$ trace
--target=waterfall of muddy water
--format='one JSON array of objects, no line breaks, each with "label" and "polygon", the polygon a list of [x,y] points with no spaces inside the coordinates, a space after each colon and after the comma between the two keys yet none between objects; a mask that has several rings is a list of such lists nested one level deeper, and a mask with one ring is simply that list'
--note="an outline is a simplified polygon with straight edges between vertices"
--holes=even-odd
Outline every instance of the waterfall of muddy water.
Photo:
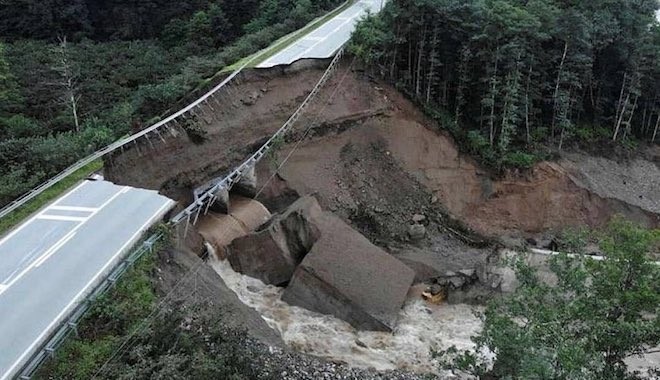
[{"label": "waterfall of muddy water", "polygon": [[357,330],[338,318],[309,311],[302,308],[291,306],[280,299],[284,288],[267,285],[256,279],[235,272],[227,260],[211,259],[211,265],[243,303],[257,310],[272,328],[277,329],[286,343],[291,347],[304,353],[346,363],[351,366],[381,370],[404,369],[421,373],[437,371],[430,354],[431,348],[445,349],[453,345],[460,349],[472,349],[474,345],[469,338],[476,334],[481,327],[481,322],[474,313],[480,309],[466,305],[430,305],[421,300],[419,292],[412,291],[401,312],[396,330],[392,333],[361,331]]}]

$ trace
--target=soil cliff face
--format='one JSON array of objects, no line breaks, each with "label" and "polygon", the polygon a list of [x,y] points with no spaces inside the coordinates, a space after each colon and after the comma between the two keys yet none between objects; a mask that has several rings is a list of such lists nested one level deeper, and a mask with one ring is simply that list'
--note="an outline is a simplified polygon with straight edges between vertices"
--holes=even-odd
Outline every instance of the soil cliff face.
[{"label": "soil cliff face", "polygon": [[[344,65],[328,83],[297,125],[297,130],[281,148],[278,154],[261,163],[260,174],[267,175],[296,148],[279,172],[292,190],[301,194],[317,192],[322,206],[364,226],[362,232],[370,228],[380,229],[381,234],[405,235],[410,218],[415,214],[433,213],[427,210],[435,204],[479,233],[489,236],[504,234],[530,235],[577,224],[600,225],[617,212],[646,225],[659,226],[657,201],[660,189],[639,173],[632,175],[628,165],[606,160],[590,166],[580,164],[583,160],[574,156],[555,162],[543,162],[524,174],[511,173],[499,179],[480,168],[471,158],[460,153],[451,138],[394,89]],[[294,72],[261,70],[245,74],[231,89],[232,95],[226,99],[228,110],[220,112],[217,106],[204,112],[207,122],[201,123],[206,139],[202,144],[192,143],[184,134],[161,143],[116,154],[107,165],[109,178],[120,183],[158,189],[177,199],[186,200],[191,188],[226,171],[246,157],[287,119],[321,75],[322,70],[312,68]],[[626,179],[626,187],[610,187],[604,192],[604,185],[624,175]],[[650,176],[660,176],[657,165],[647,161],[645,167],[655,170]],[[302,131],[310,125],[316,126],[304,140]],[[639,194],[630,192],[636,189],[645,189]]]}]

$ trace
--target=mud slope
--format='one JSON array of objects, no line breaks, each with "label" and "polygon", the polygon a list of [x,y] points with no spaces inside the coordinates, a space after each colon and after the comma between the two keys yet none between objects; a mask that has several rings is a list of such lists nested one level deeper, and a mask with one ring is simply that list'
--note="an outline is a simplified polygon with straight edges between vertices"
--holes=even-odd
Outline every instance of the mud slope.
[{"label": "mud slope", "polygon": [[189,123],[202,130],[205,141],[197,144],[191,140],[181,125],[161,132],[164,142],[155,135],[149,140],[141,139],[139,146],[129,146],[113,155],[105,162],[105,175],[113,182],[145,188],[156,189],[175,199],[185,199],[190,189],[214,175],[218,175],[234,167],[252,152],[283,124],[322,75],[327,62],[302,62],[294,66],[264,70],[246,70],[223,90],[219,91],[217,98],[222,107],[213,101],[203,107],[193,122],[191,118],[181,123]]},{"label": "mud slope", "polygon": [[[600,225],[617,212],[647,225],[659,225],[657,210],[651,202],[634,202],[625,189],[615,188],[608,192],[602,190],[601,181],[584,181],[585,170],[568,159],[555,163],[543,162],[524,175],[516,174],[494,179],[471,159],[459,153],[452,140],[394,89],[344,65],[319,95],[319,100],[298,125],[298,133],[290,137],[276,156],[262,162],[260,170],[263,175],[282,162],[293,147],[298,146],[279,172],[290,187],[299,193],[317,192],[323,207],[340,214],[373,235],[403,235],[413,214],[433,215],[439,206],[478,232],[490,236],[502,234],[531,234],[576,224]],[[120,182],[144,187],[159,188],[167,194],[181,199],[186,189],[218,174],[248,153],[287,118],[321,74],[317,68],[298,72],[262,71],[248,75],[233,91],[241,102],[234,111],[205,126],[208,141],[198,146],[181,137],[169,142],[164,148],[142,149],[142,157],[134,150],[116,156],[109,172],[111,178]],[[641,176],[628,176],[628,187],[646,189],[642,197],[660,199],[657,186],[643,184]],[[605,164],[601,167],[609,173],[597,178],[620,178],[627,166]],[[300,131],[318,119],[321,123],[299,144]]]}]

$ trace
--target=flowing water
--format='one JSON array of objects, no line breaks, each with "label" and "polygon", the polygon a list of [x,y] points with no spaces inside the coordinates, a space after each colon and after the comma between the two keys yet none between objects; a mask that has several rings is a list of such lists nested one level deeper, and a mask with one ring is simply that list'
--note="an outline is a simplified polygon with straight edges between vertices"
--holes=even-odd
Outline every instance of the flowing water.
[{"label": "flowing water", "polygon": [[290,347],[308,354],[346,363],[351,366],[381,370],[405,369],[417,372],[437,372],[430,353],[432,348],[445,349],[453,345],[460,349],[470,349],[475,346],[469,338],[476,334],[481,327],[481,322],[475,313],[483,309],[466,305],[431,305],[420,299],[419,290],[413,289],[401,312],[397,327],[393,333],[358,331],[342,320],[289,305],[281,300],[283,288],[267,285],[256,279],[235,272],[227,261],[212,260],[211,265],[243,303],[257,310],[271,327],[279,331],[283,339]]}]

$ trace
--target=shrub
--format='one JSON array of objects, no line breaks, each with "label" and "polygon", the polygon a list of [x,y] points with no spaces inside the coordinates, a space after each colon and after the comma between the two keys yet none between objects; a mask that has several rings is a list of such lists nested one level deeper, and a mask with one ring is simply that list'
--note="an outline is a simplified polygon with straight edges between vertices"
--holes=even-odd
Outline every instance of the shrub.
[{"label": "shrub", "polygon": [[513,152],[509,152],[504,155],[503,162],[504,165],[510,167],[515,167],[523,169],[527,169],[532,167],[537,161],[537,157],[533,154],[520,151]]},{"label": "shrub", "polygon": [[36,136],[41,136],[47,134],[47,129],[37,121],[23,115],[14,115],[8,118],[4,118],[0,119],[0,132],[3,138],[20,138]]}]

